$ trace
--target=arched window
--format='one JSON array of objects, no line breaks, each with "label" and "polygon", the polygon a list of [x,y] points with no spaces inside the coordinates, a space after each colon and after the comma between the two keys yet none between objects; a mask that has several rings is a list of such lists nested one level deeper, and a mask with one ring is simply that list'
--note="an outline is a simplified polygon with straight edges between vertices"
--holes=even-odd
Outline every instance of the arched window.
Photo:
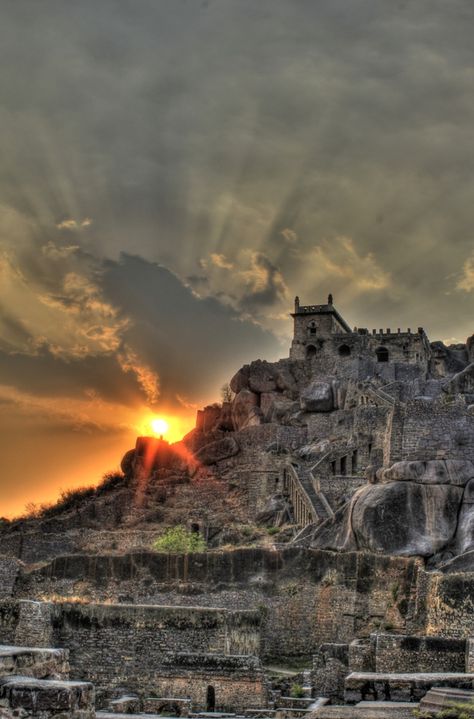
[{"label": "arched window", "polygon": [[345,344],[342,344],[338,349],[339,355],[342,357],[346,357],[350,356],[351,352],[351,350],[349,346]]},{"label": "arched window", "polygon": [[317,327],[316,322],[312,321],[308,324],[307,330],[308,336],[315,336],[317,332]]},{"label": "arched window", "polygon": [[311,358],[315,356],[317,352],[317,348],[313,345],[308,345],[306,349],[306,356],[307,358]]},{"label": "arched window", "polygon": [[389,353],[387,348],[385,347],[379,347],[376,351],[376,355],[378,363],[379,362],[388,362],[389,360]]}]

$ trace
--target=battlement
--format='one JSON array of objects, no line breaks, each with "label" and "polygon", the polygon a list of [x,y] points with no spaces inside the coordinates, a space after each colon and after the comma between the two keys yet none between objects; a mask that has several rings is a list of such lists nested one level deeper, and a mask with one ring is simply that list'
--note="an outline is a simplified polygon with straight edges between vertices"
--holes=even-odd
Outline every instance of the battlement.
[{"label": "battlement", "polygon": [[295,298],[294,312],[290,314],[294,320],[294,334],[290,354],[291,359],[309,359],[324,358],[325,366],[332,361],[337,364],[344,359],[352,356],[372,358],[377,362],[401,362],[426,366],[431,355],[429,341],[423,328],[419,326],[415,332],[410,327],[403,331],[399,327],[395,332],[390,328],[371,329],[355,327],[352,330],[334,306],[333,296],[329,295],[327,304],[300,305],[299,297]]}]

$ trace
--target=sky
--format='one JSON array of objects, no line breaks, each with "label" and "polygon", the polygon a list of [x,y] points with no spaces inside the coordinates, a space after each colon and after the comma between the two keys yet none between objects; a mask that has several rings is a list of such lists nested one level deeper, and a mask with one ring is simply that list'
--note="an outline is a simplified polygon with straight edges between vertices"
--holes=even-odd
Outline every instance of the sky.
[{"label": "sky", "polygon": [[471,0],[183,0],[14,0],[0,0],[0,437],[2,498],[0,516],[19,515],[27,502],[50,502],[61,490],[98,482],[105,471],[113,470],[155,414],[168,417],[174,439],[193,427],[196,408],[220,398],[220,388],[245,361],[286,357],[292,332],[288,314],[297,293],[305,304],[325,303],[328,292],[350,325],[362,327],[424,327],[432,340],[460,343],[473,333],[474,281],[474,6]]}]

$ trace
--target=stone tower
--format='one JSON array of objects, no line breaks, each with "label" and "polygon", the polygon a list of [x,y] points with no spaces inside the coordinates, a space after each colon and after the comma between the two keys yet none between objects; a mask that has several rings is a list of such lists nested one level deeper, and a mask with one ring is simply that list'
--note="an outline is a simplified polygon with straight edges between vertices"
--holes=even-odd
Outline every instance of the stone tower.
[{"label": "stone tower", "polygon": [[351,329],[333,305],[333,298],[330,293],[327,304],[304,306],[300,305],[299,297],[296,297],[294,311],[291,315],[294,319],[294,333],[290,353],[290,359],[301,359],[310,358],[318,354],[323,346],[325,339],[335,335],[351,334]]}]

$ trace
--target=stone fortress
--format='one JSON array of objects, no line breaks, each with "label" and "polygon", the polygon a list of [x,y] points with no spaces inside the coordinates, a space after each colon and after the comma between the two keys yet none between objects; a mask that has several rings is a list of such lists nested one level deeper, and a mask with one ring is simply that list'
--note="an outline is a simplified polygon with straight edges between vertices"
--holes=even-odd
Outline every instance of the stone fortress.
[{"label": "stone fortress", "polygon": [[[175,445],[143,436],[123,458],[121,475],[70,503],[0,526],[0,709],[29,716],[117,717],[122,713],[184,715],[216,711],[259,717],[407,717],[420,700],[434,707],[474,689],[474,337],[454,347],[429,341],[424,331],[350,329],[329,296],[327,304],[303,306],[295,299],[294,334],[289,357],[273,363],[257,360],[235,373],[226,400],[198,411],[195,429]],[[208,551],[186,555],[157,553],[151,546],[158,533],[179,520],[207,540]]]}]

